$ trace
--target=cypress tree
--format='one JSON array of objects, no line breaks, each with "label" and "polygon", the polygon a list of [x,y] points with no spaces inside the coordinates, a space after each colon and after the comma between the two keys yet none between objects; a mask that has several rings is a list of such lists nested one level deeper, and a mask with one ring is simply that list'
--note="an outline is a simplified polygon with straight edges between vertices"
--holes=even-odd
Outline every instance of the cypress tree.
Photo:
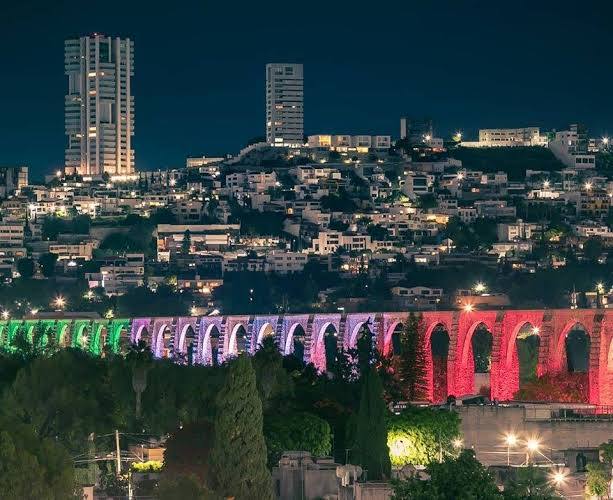
[{"label": "cypress tree", "polygon": [[387,441],[387,432],[386,417],[387,409],[383,397],[383,387],[380,378],[375,368],[371,367],[362,379],[362,390],[358,417],[356,442],[357,446],[358,463],[368,471],[367,479],[374,480],[390,478],[391,466]]},{"label": "cypress tree", "polygon": [[399,373],[402,385],[402,389],[405,397],[410,401],[425,400],[428,395],[428,387],[426,373],[427,363],[426,352],[427,346],[425,345],[424,330],[421,319],[413,313],[411,313],[401,335],[401,350],[399,362]]},{"label": "cypress tree", "polygon": [[238,500],[250,499],[267,500],[272,499],[272,483],[270,473],[266,467],[267,453],[263,432],[262,404],[257,390],[255,373],[250,359],[245,353],[232,361],[228,370],[225,383],[217,397],[214,430],[214,442],[211,454],[211,464],[213,472],[213,480],[217,493],[226,497],[234,497]]}]

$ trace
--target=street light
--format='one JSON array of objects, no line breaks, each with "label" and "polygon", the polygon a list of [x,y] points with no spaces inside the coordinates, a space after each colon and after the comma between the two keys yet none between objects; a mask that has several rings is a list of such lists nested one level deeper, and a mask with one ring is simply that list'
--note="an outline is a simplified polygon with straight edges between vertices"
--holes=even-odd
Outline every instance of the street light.
[{"label": "street light", "polygon": [[563,486],[566,480],[566,474],[565,472],[561,470],[557,470],[550,475],[550,481],[554,484],[556,488],[559,488]]},{"label": "street light", "polygon": [[62,310],[65,306],[66,302],[64,298],[65,297],[59,296],[54,300],[54,303],[58,310]]},{"label": "street light", "polygon": [[517,443],[517,438],[514,434],[510,433],[505,436],[505,440],[507,447],[507,466],[510,466],[510,448],[515,446]]},{"label": "street light", "polygon": [[592,183],[590,182],[586,182],[584,186],[586,191],[590,191],[592,188]]},{"label": "street light", "polygon": [[468,313],[473,311],[474,308],[472,304],[468,303],[463,306],[464,311]]},{"label": "street light", "polygon": [[485,292],[486,288],[486,286],[485,284],[481,282],[477,282],[474,287],[474,288],[477,293],[481,293]]},{"label": "street light", "polygon": [[546,190],[547,189],[550,187],[550,181],[546,180],[543,182],[543,186]]},{"label": "street light", "polygon": [[6,320],[9,318],[10,314],[8,310],[3,310],[1,314],[3,319]]},{"label": "street light", "polygon": [[459,438],[455,438],[452,442],[453,447],[459,450],[463,447],[463,440]]},{"label": "street light", "polygon": [[540,330],[540,328],[536,326],[535,325],[532,329],[532,334],[537,335],[539,334]]},{"label": "street light", "polygon": [[539,446],[540,448],[540,444],[537,439],[531,438],[526,442],[526,449],[527,447],[526,456],[526,465],[530,465],[531,458],[534,452],[538,452]]}]

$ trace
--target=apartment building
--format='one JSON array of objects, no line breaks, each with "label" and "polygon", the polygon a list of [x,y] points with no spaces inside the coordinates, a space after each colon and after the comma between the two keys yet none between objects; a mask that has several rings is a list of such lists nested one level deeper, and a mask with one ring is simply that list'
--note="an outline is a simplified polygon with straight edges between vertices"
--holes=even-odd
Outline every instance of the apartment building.
[{"label": "apartment building", "polygon": [[69,141],[65,150],[65,169],[67,173],[88,176],[98,176],[104,174],[122,176],[134,174],[134,152],[132,146],[132,138],[134,134],[134,102],[131,91],[131,81],[134,74],[133,42],[128,38],[111,37],[95,34],[65,41],[65,73],[68,78],[68,90],[65,100],[65,132]]},{"label": "apartment building", "polygon": [[269,145],[278,146],[297,147],[303,144],[304,95],[303,84],[303,64],[288,64],[272,63],[266,65],[266,140]]}]

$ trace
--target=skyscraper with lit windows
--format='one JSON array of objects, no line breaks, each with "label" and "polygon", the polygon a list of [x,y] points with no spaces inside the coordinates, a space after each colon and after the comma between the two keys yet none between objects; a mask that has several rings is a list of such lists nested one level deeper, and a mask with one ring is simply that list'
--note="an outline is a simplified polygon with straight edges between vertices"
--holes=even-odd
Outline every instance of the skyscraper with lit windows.
[{"label": "skyscraper with lit windows", "polygon": [[132,148],[132,138],[134,134],[134,102],[131,92],[131,80],[134,74],[133,42],[128,38],[111,37],[98,34],[65,40],[65,73],[68,78],[68,91],[65,97],[65,132],[67,136],[67,144],[65,152],[65,169],[68,174],[75,173],[88,176],[107,174],[114,176],[121,175],[130,175],[134,173],[134,152]]},{"label": "skyscraper with lit windows", "polygon": [[302,145],[304,141],[303,118],[304,111],[303,74],[303,64],[284,64],[272,63],[266,65],[266,141],[273,146],[288,146],[293,147]]}]

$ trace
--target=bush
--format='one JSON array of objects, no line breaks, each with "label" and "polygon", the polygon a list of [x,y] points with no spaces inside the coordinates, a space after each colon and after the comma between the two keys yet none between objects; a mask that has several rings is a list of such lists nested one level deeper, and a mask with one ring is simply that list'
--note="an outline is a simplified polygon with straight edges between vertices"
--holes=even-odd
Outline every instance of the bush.
[{"label": "bush", "polygon": [[439,459],[440,451],[446,452],[452,448],[452,441],[460,435],[460,419],[457,413],[435,409],[408,407],[399,415],[391,416],[388,425],[388,443],[392,465],[396,467],[401,467],[408,464],[421,465],[427,465]]},{"label": "bush", "polygon": [[279,460],[283,452],[291,450],[300,451],[307,451],[316,456],[328,456],[331,452],[331,430],[328,423],[315,415],[305,412],[284,414],[274,414],[266,417],[264,423],[264,432],[268,453],[268,462],[270,466],[275,465]]}]

